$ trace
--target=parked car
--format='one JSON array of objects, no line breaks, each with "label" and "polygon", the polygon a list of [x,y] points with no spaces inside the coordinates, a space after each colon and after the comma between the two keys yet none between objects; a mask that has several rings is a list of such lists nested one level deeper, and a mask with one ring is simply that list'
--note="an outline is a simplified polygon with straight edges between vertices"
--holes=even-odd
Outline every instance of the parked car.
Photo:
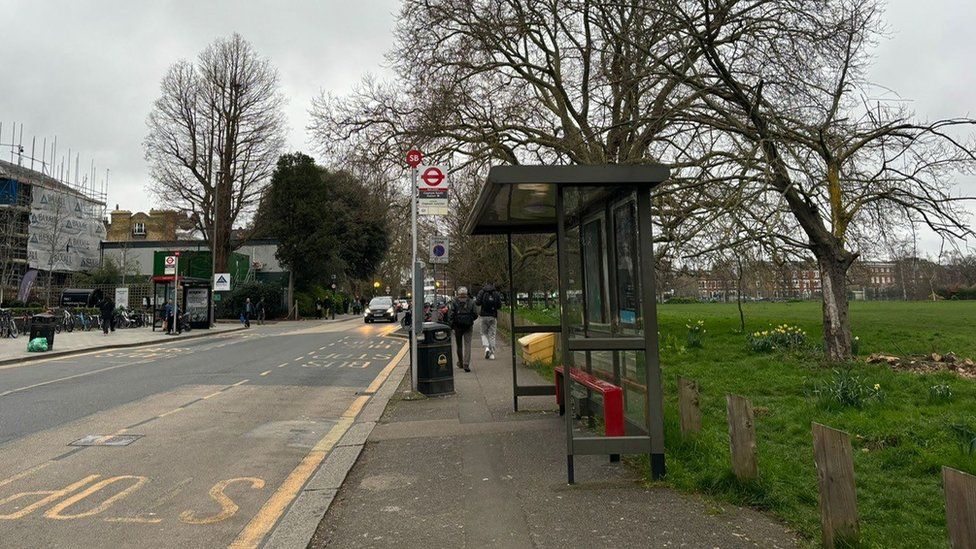
[{"label": "parked car", "polygon": [[392,297],[390,296],[380,296],[372,298],[364,312],[364,323],[370,323],[379,320],[392,322],[396,322],[398,318],[398,313]]}]

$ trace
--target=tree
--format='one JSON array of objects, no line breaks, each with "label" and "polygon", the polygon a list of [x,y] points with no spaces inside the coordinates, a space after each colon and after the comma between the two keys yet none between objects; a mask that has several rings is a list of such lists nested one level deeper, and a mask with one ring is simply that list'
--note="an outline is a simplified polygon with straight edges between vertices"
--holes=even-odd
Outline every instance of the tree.
[{"label": "tree", "polygon": [[972,235],[952,183],[955,170],[971,170],[976,164],[972,147],[955,137],[956,130],[971,127],[975,121],[962,118],[928,122],[916,120],[913,113],[898,103],[872,99],[874,86],[865,78],[872,47],[882,29],[880,0],[822,0],[811,4],[782,0],[694,1],[674,0],[653,8],[673,15],[671,28],[693,43],[702,60],[690,71],[665,59],[655,58],[685,76],[684,83],[700,93],[704,103],[694,118],[736,143],[737,163],[741,172],[739,213],[754,218],[757,235],[767,238],[762,220],[780,220],[789,215],[794,229],[771,238],[808,251],[817,259],[823,290],[823,329],[828,360],[848,360],[851,355],[851,331],[848,311],[846,274],[858,255],[857,243],[907,223],[922,223],[938,233],[954,239]]},{"label": "tree", "polygon": [[248,42],[235,32],[230,38],[217,40],[200,53],[195,64],[184,60],[172,65],[161,82],[161,93],[148,117],[148,134],[143,145],[153,180],[151,190],[162,203],[191,214],[199,229],[212,244],[217,271],[224,271],[232,248],[231,230],[235,223],[254,212],[283,147],[285,126],[283,110],[284,98],[280,91],[277,72],[268,60],[260,57]]},{"label": "tree", "polygon": [[[683,108],[695,98],[681,83],[683,78],[652,62],[648,49],[679,64],[693,64],[668,36],[668,30],[658,24],[663,16],[612,3],[569,0],[407,0],[401,9],[396,48],[388,55],[398,77],[390,84],[367,77],[352,95],[340,98],[325,93],[314,100],[310,130],[320,149],[333,162],[348,165],[382,165],[402,173],[403,153],[410,148],[421,148],[431,163],[449,164],[454,172],[474,171],[472,180],[481,182],[491,163],[590,164],[668,162],[676,168],[674,181],[654,197],[657,251],[661,257],[686,237],[700,221],[698,209],[688,206],[707,198],[699,192],[701,165],[713,162],[707,135],[700,135],[683,118]],[[453,228],[461,225],[470,203],[463,187],[452,196],[456,204],[445,223]],[[489,265],[496,252],[479,240],[479,246],[462,250],[471,261]],[[551,247],[533,245],[534,253]]]},{"label": "tree", "polygon": [[279,160],[258,212],[257,221],[266,233],[278,239],[279,247],[275,257],[293,272],[297,286],[303,290],[317,284],[329,284],[333,274],[348,279],[363,280],[376,272],[388,246],[386,208],[367,192],[364,186],[350,174],[325,170],[316,165],[312,158],[301,153],[285,154]]}]

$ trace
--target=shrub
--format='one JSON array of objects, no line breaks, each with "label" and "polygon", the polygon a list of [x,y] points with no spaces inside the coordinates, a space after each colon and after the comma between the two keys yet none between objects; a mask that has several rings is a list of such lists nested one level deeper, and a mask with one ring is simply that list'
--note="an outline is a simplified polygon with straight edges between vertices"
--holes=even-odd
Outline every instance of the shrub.
[{"label": "shrub", "polygon": [[861,408],[867,403],[884,400],[885,395],[879,384],[870,385],[859,377],[847,370],[834,370],[832,378],[823,382],[816,387],[814,393],[822,404],[829,406],[836,405],[847,407]]},{"label": "shrub", "polygon": [[706,331],[704,327],[704,320],[699,320],[693,323],[690,319],[686,325],[687,331],[686,338],[687,346],[690,348],[702,348],[704,335]]},{"label": "shrub", "polygon": [[796,349],[803,346],[806,342],[806,332],[798,327],[784,324],[773,329],[754,332],[749,337],[750,348],[755,352],[770,352],[774,350],[785,350]]},{"label": "shrub", "polygon": [[700,303],[699,299],[691,297],[673,297],[666,300],[666,303],[671,304],[693,304]]}]

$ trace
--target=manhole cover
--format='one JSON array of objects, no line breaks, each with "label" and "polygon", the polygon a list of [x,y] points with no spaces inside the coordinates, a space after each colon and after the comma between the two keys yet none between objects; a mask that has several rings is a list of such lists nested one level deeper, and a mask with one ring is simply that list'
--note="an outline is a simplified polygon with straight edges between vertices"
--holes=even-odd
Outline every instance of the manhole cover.
[{"label": "manhole cover", "polygon": [[71,443],[68,446],[127,446],[145,435],[88,435]]}]

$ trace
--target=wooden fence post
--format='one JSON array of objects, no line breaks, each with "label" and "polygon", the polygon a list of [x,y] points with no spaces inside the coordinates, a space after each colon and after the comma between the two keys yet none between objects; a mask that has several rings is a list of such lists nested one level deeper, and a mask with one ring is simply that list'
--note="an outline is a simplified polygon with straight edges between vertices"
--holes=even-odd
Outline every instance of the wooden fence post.
[{"label": "wooden fence post", "polygon": [[823,545],[828,548],[857,543],[859,539],[859,528],[852,451],[849,434],[814,422],[812,427],[815,463],[818,477]]},{"label": "wooden fence post", "polygon": [[682,377],[678,377],[679,395],[680,428],[682,436],[685,437],[699,433],[701,429],[701,420],[699,398],[699,389],[697,381]]},{"label": "wooden fence post", "polygon": [[950,545],[954,549],[976,549],[976,477],[955,469],[943,466],[942,471],[946,504],[946,514]]},{"label": "wooden fence post", "polygon": [[749,481],[755,479],[758,475],[756,456],[756,446],[754,413],[751,403],[743,397],[736,395],[727,395],[727,415],[730,439],[730,446],[733,472],[740,481]]}]

